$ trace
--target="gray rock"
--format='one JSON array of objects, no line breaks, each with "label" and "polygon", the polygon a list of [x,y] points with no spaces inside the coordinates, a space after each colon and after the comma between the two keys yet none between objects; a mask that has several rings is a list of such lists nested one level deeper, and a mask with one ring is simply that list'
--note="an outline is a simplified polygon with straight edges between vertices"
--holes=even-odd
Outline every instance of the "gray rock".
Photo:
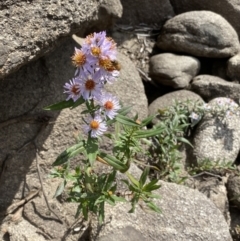
[{"label": "gray rock", "polygon": [[225,80],[215,76],[209,75],[199,75],[194,78],[190,86],[190,89],[194,92],[198,94],[207,102],[215,98],[220,97],[228,97],[232,99],[236,102],[239,103],[240,94],[240,85],[236,83],[225,81]]},{"label": "gray rock", "polygon": [[116,232],[117,231],[114,231],[108,235],[102,237],[97,240],[101,241],[134,241],[132,240],[144,241],[146,240],[144,236],[142,235],[140,231],[130,226],[126,226],[126,227],[120,229]]},{"label": "gray rock", "polygon": [[156,0],[151,2],[151,4],[143,0],[121,0],[121,2],[123,6],[123,14],[122,18],[117,21],[118,23],[130,25],[136,25],[141,23],[144,24],[153,24],[158,23],[159,27],[160,26],[168,19],[174,16],[175,15],[173,9],[169,0]]},{"label": "gray rock", "polygon": [[195,182],[195,188],[198,190],[211,200],[221,212],[224,216],[227,223],[230,225],[230,221],[231,221],[230,217],[229,208],[229,203],[227,193],[226,185],[227,179],[226,177],[222,177],[222,179],[217,178],[219,177],[214,177],[203,175],[199,177],[197,182]]},{"label": "gray rock", "polygon": [[228,60],[227,65],[227,72],[228,76],[232,79],[230,80],[237,81],[239,84],[240,80],[240,54],[238,54],[234,56]]},{"label": "gray rock", "polygon": [[[174,101],[184,102],[188,100],[194,101],[198,101],[203,102],[202,98],[198,95],[191,91],[185,90],[176,90],[178,91],[171,92],[160,97],[155,100],[150,104],[148,109],[149,113],[149,115],[154,115],[158,113],[158,110],[165,109],[171,106],[176,102]],[[155,125],[158,119],[154,119],[153,122]]]},{"label": "gray rock", "polygon": [[158,83],[165,85],[171,86],[175,88],[184,88],[188,86],[193,77],[194,77],[198,74],[200,67],[200,62],[195,58],[188,56],[179,55],[168,53],[160,54],[154,56],[150,58],[150,68],[149,73],[153,80]]},{"label": "gray rock", "polygon": [[236,208],[240,209],[240,177],[237,175],[230,175],[228,180],[227,185],[228,196],[230,201]]},{"label": "gray rock", "polygon": [[[162,213],[158,214],[138,208],[136,210],[133,214],[128,213],[125,211],[130,209],[129,205],[120,203],[113,207],[106,204],[106,214],[104,226],[97,227],[96,223],[93,223],[91,233],[92,240],[103,241],[107,240],[116,241],[127,240],[128,234],[123,232],[129,229],[135,234],[129,234],[132,236],[139,237],[140,232],[142,236],[142,239],[154,241],[163,240],[173,240],[177,241],[190,240],[198,241],[203,240],[211,241],[222,240],[230,241],[232,239],[229,233],[228,226],[221,213],[211,201],[198,191],[190,189],[184,186],[163,182],[159,182],[162,186],[156,193],[161,195],[161,199],[154,200],[155,204],[162,209]],[[116,234],[115,238],[112,240],[113,234]]]},{"label": "gray rock", "polygon": [[83,36],[94,28],[95,31],[105,29],[110,27],[115,19],[121,16],[122,12],[122,7],[119,0],[112,0],[110,5],[105,1],[83,0],[85,1],[70,1],[62,3],[53,0],[49,1],[39,1],[35,2],[27,1],[18,1],[1,1],[0,12],[0,29],[1,33],[0,42],[1,42],[0,49],[1,56],[0,61],[0,78],[2,78],[8,74],[15,71],[28,62],[41,56],[52,50],[72,34],[77,33]]},{"label": "gray rock", "polygon": [[234,206],[230,208],[231,220],[231,224],[230,229],[233,240],[238,240],[240,237],[240,210],[236,208]]},{"label": "gray rock", "polygon": [[[234,111],[227,117],[219,117],[219,113],[215,116],[208,114],[205,115],[202,120],[198,125],[194,134],[193,141],[193,147],[194,145],[193,153],[199,166],[204,161],[209,160],[209,162],[219,162],[224,164],[228,162],[233,163],[237,157],[240,147],[240,131],[239,127],[240,123],[239,117]],[[213,109],[219,109],[219,106],[228,106],[229,101],[231,101],[231,105],[239,106],[235,102],[227,98],[220,97],[215,99],[214,99],[207,104]]]},{"label": "gray rock", "polygon": [[237,32],[239,36],[240,34],[240,28],[239,24],[240,10],[239,1],[237,0],[220,0],[222,1],[214,0],[209,1],[207,0],[200,0],[202,1],[196,0],[180,0],[182,1],[175,0],[171,0],[171,3],[177,15],[178,14],[185,12],[200,10],[208,10],[219,14],[225,18],[235,29]]},{"label": "gray rock", "polygon": [[213,58],[222,58],[234,56],[239,50],[239,45],[238,36],[236,32],[230,24],[221,16],[212,12],[208,11],[193,11],[178,15],[171,19],[166,22],[158,38],[157,46],[162,49],[166,51],[170,51],[183,52],[196,56],[208,57]]},{"label": "gray rock", "polygon": [[[23,219],[18,223],[13,223],[7,228],[7,232],[10,237],[9,241],[44,241],[46,240],[43,234],[42,236],[41,233],[42,231],[31,224],[27,221]],[[1,240],[5,240],[7,239],[3,239]]]}]

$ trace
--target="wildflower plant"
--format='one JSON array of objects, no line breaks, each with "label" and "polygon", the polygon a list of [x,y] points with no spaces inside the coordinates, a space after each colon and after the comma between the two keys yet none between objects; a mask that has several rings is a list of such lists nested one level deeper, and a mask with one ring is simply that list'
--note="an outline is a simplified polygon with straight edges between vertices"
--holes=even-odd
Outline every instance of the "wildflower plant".
[{"label": "wildflower plant", "polygon": [[[141,121],[138,120],[137,115],[133,118],[127,117],[131,107],[123,107],[117,97],[105,91],[104,87],[106,83],[114,83],[119,75],[120,65],[117,59],[117,52],[116,43],[110,38],[106,36],[106,32],[94,33],[86,37],[84,44],[80,48],[76,48],[72,58],[72,62],[76,69],[74,77],[63,86],[66,96],[66,100],[60,102],[44,108],[47,110],[61,110],[65,108],[75,108],[85,103],[85,110],[82,112],[84,124],[82,128],[86,136],[78,136],[76,144],[68,148],[59,155],[53,164],[56,168],[52,172],[52,177],[59,177],[63,179],[56,192],[55,196],[59,196],[68,186],[68,200],[79,204],[77,214],[83,214],[84,218],[88,218],[89,213],[95,213],[101,222],[104,218],[104,207],[106,202],[110,204],[114,205],[116,201],[126,201],[124,195],[119,195],[116,178],[117,172],[125,173],[127,178],[123,181],[129,189],[131,193],[131,197],[130,201],[132,205],[131,213],[133,211],[139,200],[144,201],[149,208],[157,212],[161,211],[152,201],[152,199],[158,197],[151,192],[161,187],[157,184],[157,180],[152,180],[146,184],[149,170],[149,166],[145,168],[139,180],[136,179],[129,171],[130,165],[135,159],[136,153],[142,151],[141,144],[142,141],[149,143],[146,138],[156,135],[162,132],[162,127],[151,130],[143,129],[154,117],[149,117]],[[100,149],[100,144],[103,137],[108,138],[112,141],[112,155]],[[94,170],[96,162],[109,166],[109,173],[98,173]],[[81,160],[76,168],[72,171],[70,163],[71,159],[77,155],[81,156]],[[111,131],[110,125],[115,127],[115,132]]]},{"label": "wildflower plant", "polygon": [[[151,164],[156,166],[159,171],[155,173],[158,178],[173,182],[179,183],[184,181],[185,177],[181,175],[181,160],[182,158],[180,150],[183,143],[191,146],[189,140],[193,130],[198,123],[202,120],[204,116],[221,118],[222,121],[226,122],[234,115],[239,115],[239,106],[232,100],[228,98],[218,98],[213,105],[207,104],[201,101],[191,101],[189,100],[180,102],[176,101],[169,107],[159,111],[158,118],[161,121],[153,128],[158,128],[163,129],[161,133],[152,137],[152,144],[150,148],[153,161]],[[210,160],[205,160],[203,166],[190,167],[188,171],[190,175],[194,172],[206,170],[214,170],[217,168],[211,162]],[[218,169],[225,168],[223,164],[221,168],[217,165]],[[230,162],[228,162],[227,166],[229,169]]]},{"label": "wildflower plant", "polygon": [[[154,204],[153,199],[159,197],[152,192],[159,188],[158,179],[163,179],[174,182],[179,182],[183,179],[179,177],[181,157],[179,149],[183,143],[191,145],[188,138],[192,130],[206,114],[230,117],[234,113],[238,113],[239,108],[233,101],[226,99],[220,100],[215,107],[196,101],[177,102],[167,109],[159,110],[158,117],[161,121],[151,129],[145,128],[156,116],[150,116],[140,121],[137,116],[129,118],[130,107],[123,107],[118,98],[105,90],[105,84],[117,81],[121,67],[117,59],[117,49],[114,40],[106,36],[106,31],[94,33],[86,37],[85,41],[80,48],[76,48],[72,57],[72,62],[76,69],[74,77],[64,84],[63,91],[66,96],[65,100],[44,108],[48,110],[61,110],[65,108],[74,109],[84,104],[85,108],[81,113],[83,121],[82,129],[84,134],[77,136],[75,145],[69,147],[59,155],[53,164],[55,168],[50,175],[63,179],[56,191],[55,198],[67,190],[68,201],[78,203],[77,216],[81,214],[87,220],[90,214],[97,215],[101,223],[104,219],[105,203],[113,205],[118,201],[130,201],[132,207],[129,212],[133,212],[139,201],[145,202],[146,206],[156,212],[160,212],[159,208]],[[139,180],[130,173],[129,169],[133,162],[139,163],[136,157],[138,153],[149,155],[153,161],[149,163],[141,163],[144,168]],[[118,172],[126,175],[122,181],[126,186],[129,198],[125,197],[126,190],[119,190]],[[101,148],[101,141],[105,138],[110,139],[112,147],[111,153]],[[96,171],[96,163],[108,166],[109,171],[105,173]],[[147,181],[150,167],[154,167],[158,172],[151,181]],[[73,168],[71,164],[71,159],[78,156],[79,164]],[[147,153],[143,151],[146,144],[148,144]]]}]

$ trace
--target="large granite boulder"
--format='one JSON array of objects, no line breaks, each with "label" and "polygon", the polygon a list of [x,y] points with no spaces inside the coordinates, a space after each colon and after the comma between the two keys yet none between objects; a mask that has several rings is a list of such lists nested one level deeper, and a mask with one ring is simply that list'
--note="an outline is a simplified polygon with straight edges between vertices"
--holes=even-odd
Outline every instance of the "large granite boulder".
[{"label": "large granite boulder", "polygon": [[228,226],[222,214],[218,209],[206,196],[195,190],[185,187],[181,185],[177,185],[172,183],[160,182],[161,187],[156,194],[161,195],[161,199],[154,200],[155,204],[161,209],[162,213],[158,214],[144,209],[144,204],[142,208],[138,207],[134,213],[128,213],[124,211],[131,209],[129,204],[118,203],[115,207],[106,204],[105,224],[99,227],[96,223],[92,223],[91,240],[102,241],[113,240],[117,241],[144,240],[154,241],[163,240],[165,241],[170,240],[178,241],[187,240],[201,241],[199,240],[213,241],[220,240],[231,241],[232,239],[229,232]]},{"label": "large granite boulder", "polygon": [[74,33],[81,35],[85,35],[87,31],[96,30],[103,30],[110,27],[113,23],[114,19],[121,17],[122,13],[122,7],[119,0],[111,0],[110,2],[105,0],[97,1],[96,0],[70,1],[27,1],[11,0],[13,1],[1,1],[0,6],[0,29],[1,35],[0,40],[0,79],[8,74],[15,71],[28,62],[41,56],[52,50],[58,45],[67,37]]},{"label": "large granite boulder", "polygon": [[[208,103],[208,107],[212,109],[212,113],[217,112],[217,114],[206,114],[198,125],[194,134],[193,141],[193,145],[194,147],[193,152],[195,160],[191,160],[196,164],[200,166],[203,163],[207,161],[214,163],[222,163],[220,164],[234,163],[238,155],[240,148],[240,131],[239,127],[240,123],[238,112],[234,110],[239,107],[234,101],[228,98],[220,97],[212,100]],[[222,114],[223,115],[219,114],[221,109]]]},{"label": "large granite boulder", "polygon": [[239,24],[240,12],[239,0],[210,0],[212,1],[206,0],[180,0],[182,1],[176,0],[171,0],[171,3],[176,13],[177,14],[184,13],[182,12],[206,10],[214,12],[219,14],[222,16],[234,27],[240,37],[240,28]]},{"label": "large granite boulder", "polygon": [[123,8],[123,14],[122,18],[117,21],[119,23],[129,25],[148,24],[154,24],[159,23],[157,24],[161,25],[167,20],[175,15],[171,4],[169,0],[157,0],[149,2],[144,0],[121,0],[121,1]]},{"label": "large granite boulder", "polygon": [[239,83],[240,81],[240,55],[238,52],[238,54],[229,59],[227,63],[227,72],[228,76],[232,79],[231,80],[235,81]]},{"label": "large granite boulder", "polygon": [[240,97],[240,85],[237,83],[230,82],[218,77],[211,75],[197,75],[193,80],[190,86],[190,89],[194,92],[198,94],[207,102],[215,98],[220,97],[229,97],[233,99],[234,101],[238,102]]},{"label": "large granite boulder", "polygon": [[188,86],[193,77],[197,75],[200,69],[200,62],[196,58],[189,56],[179,55],[168,53],[164,53],[162,54],[158,54],[150,58],[150,62],[149,63],[150,67],[149,74],[155,82],[155,83],[159,83],[165,85],[171,86],[175,88],[184,88]]},{"label": "large granite boulder", "polygon": [[157,43],[158,47],[165,51],[182,52],[197,56],[213,58],[224,58],[234,56],[239,50],[239,45],[238,36],[236,32],[232,26],[221,16],[215,13],[208,11],[193,11],[178,15],[171,19],[166,22],[158,38],[158,42]]}]

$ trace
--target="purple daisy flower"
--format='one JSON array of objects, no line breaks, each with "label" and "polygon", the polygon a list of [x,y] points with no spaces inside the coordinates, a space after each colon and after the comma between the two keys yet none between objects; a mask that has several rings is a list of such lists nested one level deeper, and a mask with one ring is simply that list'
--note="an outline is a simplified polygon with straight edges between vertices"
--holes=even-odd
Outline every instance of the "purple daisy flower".
[{"label": "purple daisy flower", "polygon": [[88,71],[92,71],[93,66],[97,64],[97,59],[90,55],[87,50],[83,48],[79,49],[75,47],[75,51],[73,56],[72,57],[72,62],[75,67],[77,67],[75,74],[75,76],[79,75],[79,73],[81,70]]},{"label": "purple daisy flower", "polygon": [[101,110],[103,110],[105,115],[110,119],[113,119],[117,114],[117,112],[121,107],[119,103],[119,101],[116,96],[111,95],[113,94],[108,93],[104,93],[98,101],[101,107]]},{"label": "purple daisy flower", "polygon": [[98,98],[97,99],[101,96],[101,94],[103,87],[103,81],[101,80],[102,76],[97,72],[93,73],[89,73],[83,72],[82,72],[80,77],[79,75],[79,79],[81,86],[81,93],[84,99],[86,100],[94,98]]},{"label": "purple daisy flower", "polygon": [[70,80],[70,83],[65,83],[64,88],[64,93],[68,94],[67,101],[72,98],[74,102],[81,97],[81,90],[80,92],[81,87],[78,79],[76,78],[72,78],[74,79]]},{"label": "purple daisy flower", "polygon": [[101,53],[100,57],[107,57],[113,61],[113,60],[117,60],[116,59],[117,52],[116,45],[115,41],[111,38],[106,37],[101,47]]},{"label": "purple daisy flower", "polygon": [[106,37],[106,31],[103,31],[98,33],[94,32],[94,33],[87,36],[85,42],[86,44],[90,46],[91,45],[101,46],[103,43]]},{"label": "purple daisy flower", "polygon": [[87,124],[85,124],[83,128],[85,133],[88,134],[90,131],[91,133],[91,137],[93,138],[97,138],[99,136],[103,135],[104,132],[107,131],[107,125],[105,121],[103,120],[101,116],[97,114],[97,115],[94,116],[94,118],[91,116],[89,116],[87,120]]},{"label": "purple daisy flower", "polygon": [[91,35],[87,36],[85,43],[83,46],[83,49],[87,52],[93,57],[98,58],[108,58],[112,60],[116,60],[116,53],[117,55],[116,47],[116,43],[110,38],[106,37],[106,33],[104,30],[103,32],[95,33]]},{"label": "purple daisy flower", "polygon": [[113,61],[108,58],[99,58],[96,70],[100,72],[98,73],[102,76],[104,76],[104,80],[111,83],[112,82],[119,76],[120,65],[117,61]]}]

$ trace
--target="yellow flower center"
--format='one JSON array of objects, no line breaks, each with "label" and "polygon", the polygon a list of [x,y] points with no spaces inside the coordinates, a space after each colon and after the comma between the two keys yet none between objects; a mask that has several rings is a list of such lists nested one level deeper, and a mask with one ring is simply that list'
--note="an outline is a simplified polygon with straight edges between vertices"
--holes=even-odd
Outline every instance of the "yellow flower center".
[{"label": "yellow flower center", "polygon": [[86,55],[80,51],[77,52],[76,51],[72,57],[72,62],[75,67],[79,67],[83,66],[86,62]]},{"label": "yellow flower center", "polygon": [[90,91],[91,89],[92,91],[95,87],[95,83],[92,79],[88,79],[90,80],[87,80],[85,84],[85,88]]},{"label": "yellow flower center", "polygon": [[113,109],[114,104],[110,101],[107,101],[104,105],[104,107],[106,110],[110,110]]},{"label": "yellow flower center", "polygon": [[97,57],[98,56],[100,55],[101,51],[102,50],[98,47],[92,47],[91,50],[92,54]]},{"label": "yellow flower center", "polygon": [[115,71],[113,70],[118,70],[119,72],[120,68],[120,64],[116,61],[112,61],[108,58],[104,59],[99,59],[99,65],[106,70],[110,72]]},{"label": "yellow flower center", "polygon": [[95,130],[99,128],[99,122],[95,120],[92,120],[90,124],[91,129],[94,129]]},{"label": "yellow flower center", "polygon": [[112,69],[112,64],[111,60],[107,58],[108,59],[99,59],[99,65],[103,68],[108,71],[110,71],[111,67]]}]

